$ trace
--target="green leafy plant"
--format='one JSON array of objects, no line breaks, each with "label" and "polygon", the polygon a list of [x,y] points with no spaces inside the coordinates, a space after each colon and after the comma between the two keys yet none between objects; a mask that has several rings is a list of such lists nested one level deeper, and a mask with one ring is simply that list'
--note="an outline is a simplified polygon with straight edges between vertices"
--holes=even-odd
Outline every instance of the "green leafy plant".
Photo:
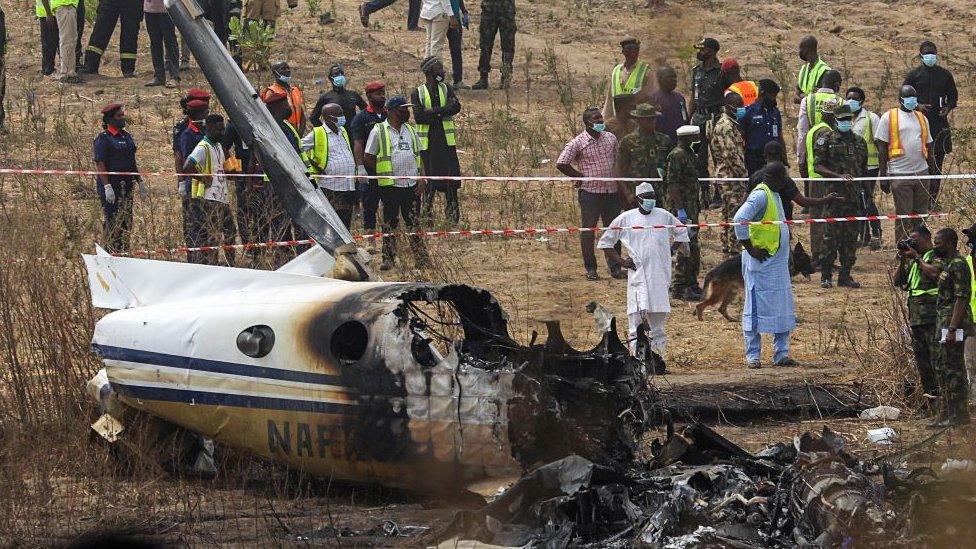
[{"label": "green leafy plant", "polygon": [[242,67],[245,71],[250,70],[264,70],[270,67],[271,48],[275,38],[275,28],[254,20],[242,24],[240,18],[234,17],[229,21],[230,38],[236,40],[240,48],[242,59]]}]

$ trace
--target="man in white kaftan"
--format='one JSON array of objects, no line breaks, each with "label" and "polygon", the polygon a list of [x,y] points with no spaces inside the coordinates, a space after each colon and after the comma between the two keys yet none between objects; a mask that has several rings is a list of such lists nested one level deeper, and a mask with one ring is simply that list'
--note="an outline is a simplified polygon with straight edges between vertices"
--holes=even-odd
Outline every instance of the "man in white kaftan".
[{"label": "man in white kaftan", "polygon": [[[687,254],[689,237],[687,228],[673,226],[680,223],[676,217],[664,209],[657,208],[653,186],[649,183],[642,183],[636,188],[639,207],[623,212],[609,225],[620,229],[606,229],[597,246],[607,254],[608,261],[627,269],[628,277],[627,294],[628,338],[632,352],[636,352],[636,339],[638,327],[643,321],[647,324],[651,350],[660,354],[665,349],[666,337],[664,327],[670,308],[669,286],[672,274],[671,249],[672,241],[680,243],[683,250]],[[625,260],[613,248],[619,240],[629,255]],[[661,226],[649,229],[627,229],[631,227],[648,227]]]}]

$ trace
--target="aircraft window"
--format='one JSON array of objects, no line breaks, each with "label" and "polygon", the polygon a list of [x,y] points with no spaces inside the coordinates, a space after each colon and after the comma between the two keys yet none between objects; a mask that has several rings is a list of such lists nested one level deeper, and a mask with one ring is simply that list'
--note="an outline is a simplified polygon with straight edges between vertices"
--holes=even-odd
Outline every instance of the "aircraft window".
[{"label": "aircraft window", "polygon": [[332,355],[343,364],[348,364],[353,363],[362,358],[366,351],[368,344],[368,332],[365,326],[361,323],[357,321],[348,321],[337,327],[331,336],[330,345],[330,350]]},{"label": "aircraft window", "polygon": [[274,346],[275,338],[274,332],[269,326],[263,325],[256,325],[248,328],[241,332],[237,338],[237,347],[245,355],[256,358],[260,358],[268,355]]}]

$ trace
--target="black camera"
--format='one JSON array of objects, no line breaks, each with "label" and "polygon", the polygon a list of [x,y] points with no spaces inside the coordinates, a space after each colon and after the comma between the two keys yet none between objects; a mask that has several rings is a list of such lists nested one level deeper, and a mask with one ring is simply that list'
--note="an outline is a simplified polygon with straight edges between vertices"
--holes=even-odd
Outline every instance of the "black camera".
[{"label": "black camera", "polygon": [[918,243],[916,239],[911,238],[907,238],[898,242],[897,245],[898,250],[903,252],[912,249],[918,251]]}]

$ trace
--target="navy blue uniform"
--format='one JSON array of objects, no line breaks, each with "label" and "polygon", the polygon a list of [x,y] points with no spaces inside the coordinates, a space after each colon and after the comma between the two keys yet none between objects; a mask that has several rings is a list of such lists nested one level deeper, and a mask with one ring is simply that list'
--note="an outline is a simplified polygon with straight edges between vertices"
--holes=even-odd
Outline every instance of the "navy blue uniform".
[{"label": "navy blue uniform", "polygon": [[[104,230],[106,245],[111,252],[126,252],[129,247],[129,240],[132,223],[133,189],[139,178],[134,175],[108,175],[107,179],[115,195],[115,201],[111,203],[106,200],[104,185],[100,177],[96,177],[97,190],[104,215]],[[104,163],[106,171],[115,172],[137,172],[136,152],[137,146],[131,135],[124,130],[116,130],[110,127],[98,135],[93,141],[93,161]]]},{"label": "navy blue uniform", "polygon": [[[380,199],[376,180],[367,180],[366,185],[358,189],[361,197],[363,212],[363,224],[364,232],[375,232],[377,213]],[[356,114],[351,123],[351,138],[354,142],[360,140],[365,143],[374,126],[386,120],[386,112],[374,112],[370,106]],[[366,167],[367,174],[375,177],[375,170]]]},{"label": "navy blue uniform", "polygon": [[782,140],[783,128],[781,114],[778,108],[766,108],[761,100],[757,100],[747,107],[745,116],[740,123],[746,141],[745,161],[748,173],[753,174],[765,165],[764,148],[768,142]]}]

